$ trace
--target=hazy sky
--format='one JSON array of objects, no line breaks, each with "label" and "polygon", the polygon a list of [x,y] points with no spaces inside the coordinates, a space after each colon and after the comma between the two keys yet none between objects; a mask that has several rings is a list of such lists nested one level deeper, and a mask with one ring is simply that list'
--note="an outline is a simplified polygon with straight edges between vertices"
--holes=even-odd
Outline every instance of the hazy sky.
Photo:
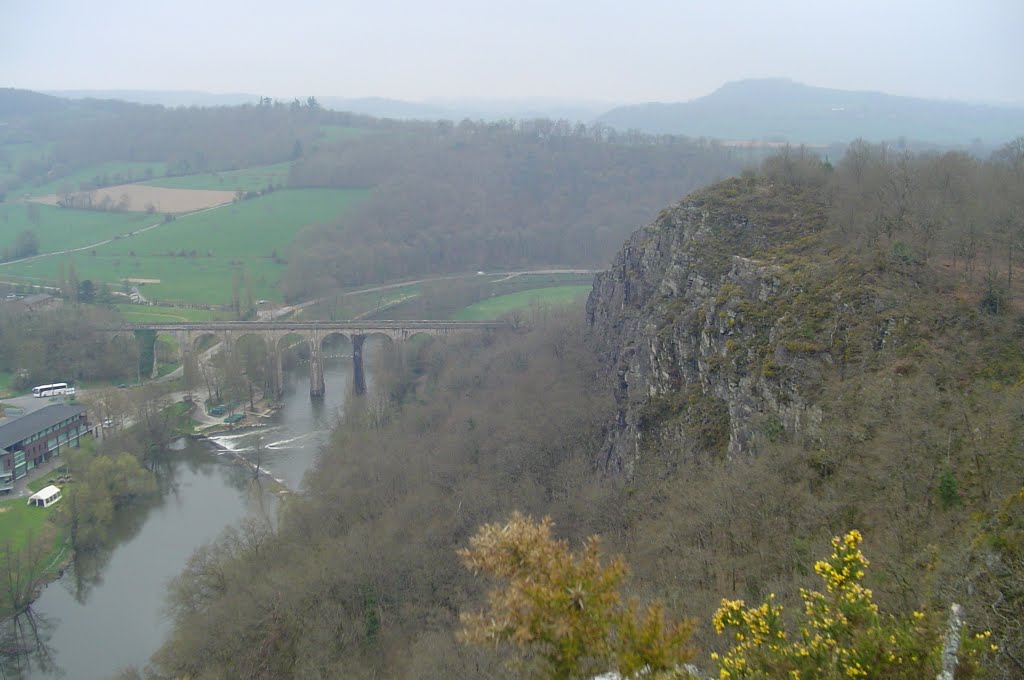
[{"label": "hazy sky", "polygon": [[1024,0],[641,0],[614,2],[599,0],[376,0],[350,1],[272,0],[0,0],[0,86],[40,89],[142,89],[247,92],[276,96],[381,96],[406,99],[451,98],[509,99],[531,97],[614,102],[681,101],[706,94],[728,80],[781,75],[809,84],[947,99],[1024,103]]}]

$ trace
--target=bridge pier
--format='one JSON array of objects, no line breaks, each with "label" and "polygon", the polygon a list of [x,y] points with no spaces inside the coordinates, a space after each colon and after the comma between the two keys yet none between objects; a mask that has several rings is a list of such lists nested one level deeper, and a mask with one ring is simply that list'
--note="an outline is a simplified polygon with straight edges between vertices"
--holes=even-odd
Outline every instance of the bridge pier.
[{"label": "bridge pier", "polygon": [[318,399],[323,398],[325,391],[325,387],[323,361],[322,350],[320,344],[319,334],[314,333],[310,341],[310,394],[311,398]]},{"label": "bridge pier", "polygon": [[275,383],[274,387],[277,399],[281,399],[284,393],[284,384],[283,353],[277,343],[274,343],[273,356],[273,366],[275,379]]},{"label": "bridge pier", "polygon": [[191,333],[188,331],[176,331],[175,334],[179,347],[182,362],[183,376],[187,392],[192,393],[196,388],[198,384],[198,364],[193,347]]},{"label": "bridge pier", "polygon": [[353,366],[354,390],[357,395],[361,395],[366,393],[366,386],[362,352],[364,342],[367,336],[360,334],[354,334],[351,338],[352,349],[353,353]]}]

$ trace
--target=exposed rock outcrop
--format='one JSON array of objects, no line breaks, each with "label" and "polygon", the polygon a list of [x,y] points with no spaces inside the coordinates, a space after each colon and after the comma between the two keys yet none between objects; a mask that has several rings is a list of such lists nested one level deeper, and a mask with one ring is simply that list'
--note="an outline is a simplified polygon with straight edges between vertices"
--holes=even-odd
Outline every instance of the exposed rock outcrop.
[{"label": "exposed rock outcrop", "polygon": [[789,271],[765,254],[819,230],[824,222],[819,205],[807,197],[733,180],[701,193],[663,212],[654,223],[636,231],[618,254],[610,269],[597,277],[587,304],[587,320],[613,379],[618,418],[607,437],[600,461],[606,468],[631,475],[647,441],[676,447],[681,455],[753,455],[764,442],[781,436],[800,437],[814,436],[821,422],[821,410],[806,399],[804,387],[833,360],[829,349],[788,341],[794,283]]}]

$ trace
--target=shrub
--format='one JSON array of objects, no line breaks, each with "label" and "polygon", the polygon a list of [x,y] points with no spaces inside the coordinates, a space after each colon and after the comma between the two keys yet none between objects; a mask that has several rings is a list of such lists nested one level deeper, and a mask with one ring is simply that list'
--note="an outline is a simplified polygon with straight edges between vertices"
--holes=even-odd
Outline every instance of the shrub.
[{"label": "shrub", "polygon": [[538,523],[515,512],[508,523],[484,525],[471,540],[471,548],[458,551],[465,565],[475,572],[484,571],[506,581],[504,586],[490,591],[488,611],[461,615],[463,628],[458,637],[464,642],[482,644],[510,644],[520,649],[534,678],[559,679],[583,678],[614,669],[623,677],[668,678],[688,677],[681,665],[693,656],[687,643],[693,626],[688,622],[666,625],[663,605],[654,602],[641,612],[637,600],[623,601],[618,590],[628,570],[621,556],[602,564],[599,539],[591,536],[578,556],[571,553],[566,542],[551,538],[552,522],[548,517]]},{"label": "shrub", "polygon": [[[783,627],[783,608],[774,603],[773,596],[756,608],[747,608],[742,601],[724,599],[713,618],[714,630],[731,638],[731,647],[724,655],[711,655],[719,664],[719,678],[793,678],[797,679],[864,678],[916,679],[935,678],[942,666],[943,641],[940,620],[917,610],[907,617],[883,615],[872,601],[872,591],[861,585],[869,563],[860,550],[861,534],[856,530],[832,539],[833,554],[813,566],[825,583],[825,592],[801,590],[804,607],[804,619],[792,636]],[[979,656],[986,651],[994,651],[987,641],[990,634],[986,633],[963,638],[957,677],[969,676]]]}]

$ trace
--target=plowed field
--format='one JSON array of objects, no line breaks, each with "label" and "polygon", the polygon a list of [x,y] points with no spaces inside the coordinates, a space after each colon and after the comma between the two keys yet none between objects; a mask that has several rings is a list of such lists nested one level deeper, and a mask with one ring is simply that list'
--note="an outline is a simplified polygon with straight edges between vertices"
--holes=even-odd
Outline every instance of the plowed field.
[{"label": "plowed field", "polygon": [[[148,186],[137,184],[126,184],[99,189],[89,192],[92,206],[101,206],[106,202],[117,209],[134,212],[185,213],[231,203],[235,197],[235,192],[225,191],[169,188]],[[31,199],[35,202],[51,205],[56,205],[60,197],[52,194]],[[83,192],[75,192],[74,197],[75,207],[85,207],[87,200]]]}]

